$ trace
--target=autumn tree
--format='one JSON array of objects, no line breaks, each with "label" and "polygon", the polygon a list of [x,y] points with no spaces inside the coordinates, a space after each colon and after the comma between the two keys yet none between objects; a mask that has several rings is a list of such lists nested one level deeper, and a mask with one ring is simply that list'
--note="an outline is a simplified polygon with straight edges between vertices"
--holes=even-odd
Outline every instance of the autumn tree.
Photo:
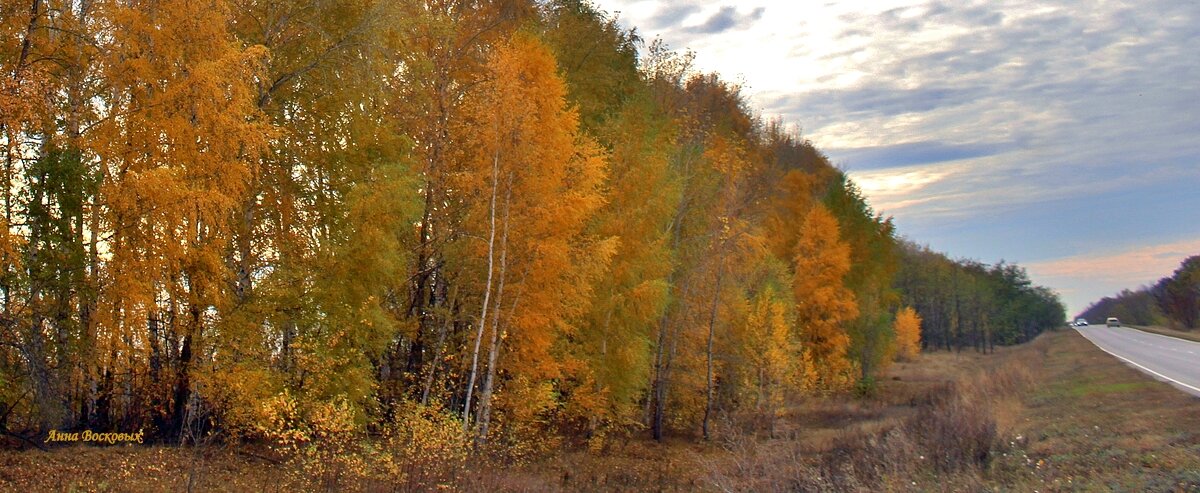
[{"label": "autumn tree", "polygon": [[895,340],[893,352],[895,359],[899,361],[912,361],[919,355],[921,348],[921,318],[912,307],[903,307],[895,316],[894,326]]},{"label": "autumn tree", "polygon": [[850,269],[845,277],[846,287],[853,292],[858,304],[858,313],[852,323],[847,326],[851,341],[850,355],[859,372],[859,382],[869,388],[880,363],[886,360],[885,356],[893,338],[891,314],[895,311],[899,295],[891,288],[897,267],[895,228],[890,218],[874,212],[855,184],[842,174],[834,176],[822,202],[838,219],[840,236],[850,249]]},{"label": "autumn tree", "polygon": [[1200,325],[1200,256],[1195,256],[1185,259],[1171,277],[1161,280],[1156,288],[1159,305],[1172,322],[1186,329],[1193,329]]},{"label": "autumn tree", "polygon": [[[531,34],[521,33],[495,47],[487,64],[488,77],[470,105],[460,131],[469,134],[462,158],[466,171],[459,177],[461,190],[484,199],[474,202],[467,226],[478,232],[478,270],[483,278],[464,406],[465,417],[473,413],[479,439],[487,439],[497,389],[505,388],[498,407],[514,422],[528,424],[554,404],[552,383],[572,364],[559,350],[563,341],[577,332],[575,321],[587,311],[592,276],[601,272],[611,255],[614,241],[584,236],[585,225],[604,201],[599,191],[607,170],[604,154],[590,139],[579,133],[577,114],[566,106],[564,82],[557,76],[553,54]],[[478,402],[471,401],[478,383]]]},{"label": "autumn tree", "polygon": [[[90,150],[102,158],[100,193],[107,207],[103,225],[113,231],[107,248],[112,254],[105,286],[103,346],[111,350],[109,364],[142,375],[160,434],[179,433],[197,396],[194,382],[199,368],[218,363],[215,326],[230,297],[223,258],[230,244],[232,213],[242,198],[255,168],[251,159],[263,147],[269,130],[255,104],[254,80],[267,53],[260,47],[241,48],[227,29],[231,13],[229,4],[199,5],[190,2],[166,1],[149,4],[113,5],[108,10],[116,42],[104,63],[112,69],[106,90],[109,114],[93,132]],[[120,361],[139,352],[141,361]]]},{"label": "autumn tree", "polygon": [[599,238],[615,238],[613,257],[607,269],[593,282],[594,299],[578,333],[571,338],[573,356],[584,365],[575,377],[575,386],[569,396],[579,417],[586,417],[589,428],[604,424],[627,426],[639,418],[637,405],[648,385],[652,354],[652,328],[666,307],[671,263],[670,237],[671,205],[678,200],[678,180],[667,165],[665,150],[670,148],[671,129],[664,119],[654,114],[652,104],[644,98],[631,103],[608,123],[600,138],[611,142],[606,202],[598,212],[587,233]]},{"label": "autumn tree", "polygon": [[816,205],[808,212],[798,233],[799,239],[795,247],[792,291],[796,304],[796,314],[804,349],[803,376],[807,389],[838,389],[848,385],[852,367],[848,352],[851,341],[844,325],[858,317],[858,305],[853,293],[845,285],[845,278],[850,269],[850,248],[841,240],[837,220],[824,206]]},{"label": "autumn tree", "polygon": [[731,372],[737,379],[737,398],[756,416],[766,419],[769,431],[773,432],[776,419],[787,404],[786,397],[796,395],[804,390],[801,386],[801,367],[803,348],[794,313],[795,305],[786,281],[790,274],[785,263],[772,259],[764,261],[746,293],[746,302],[737,321],[733,346],[737,352],[737,361]]},{"label": "autumn tree", "polygon": [[420,217],[410,239],[416,245],[405,288],[392,295],[396,297],[396,311],[405,318],[405,327],[390,344],[382,372],[386,374],[382,391],[385,403],[409,396],[424,402],[443,401],[462,408],[464,372],[462,346],[469,345],[472,325],[462,285],[470,282],[462,258],[472,255],[459,244],[473,197],[464,196],[453,188],[457,176],[465,171],[456,155],[460,147],[471,145],[455,127],[469,117],[467,102],[476,97],[487,74],[486,63],[490,50],[536,13],[533,2],[505,0],[415,0],[398,3],[402,15],[396,23],[400,45],[396,54],[402,69],[392,90],[398,103],[392,108],[398,120],[398,129],[413,138],[414,165],[421,202]]},{"label": "autumn tree", "polygon": [[375,409],[379,375],[390,376],[386,350],[409,327],[395,294],[404,290],[412,242],[407,225],[414,219],[416,198],[411,141],[397,118],[400,48],[398,33],[405,2],[320,2],[276,0],[241,0],[236,11],[237,36],[246,44],[262,45],[272,53],[262,76],[255,80],[255,104],[280,131],[271,136],[268,152],[258,153],[249,189],[234,214],[234,243],[226,259],[234,299],[223,320],[223,334],[230,347],[223,369],[212,374],[212,386],[221,390],[225,408],[252,424],[264,402],[285,392],[314,409],[344,399],[360,420]]},{"label": "autumn tree", "polygon": [[765,247],[755,227],[756,205],[765,188],[756,186],[761,173],[754,136],[754,124],[737,87],[712,74],[688,76],[688,58],[651,54],[659,58],[651,64],[649,76],[657,101],[674,116],[678,130],[672,164],[680,179],[681,198],[674,206],[670,227],[674,264],[670,277],[672,289],[670,304],[658,324],[651,395],[646,402],[646,412],[653,435],[660,440],[667,427],[689,428],[697,422],[706,438],[719,399],[722,362],[717,355],[725,353],[721,347],[731,314],[728,305],[735,302],[744,269],[751,268],[739,256]]},{"label": "autumn tree", "polygon": [[[0,330],[0,343],[6,343],[20,355],[18,360],[0,363],[0,373],[7,384],[24,383],[32,397],[32,410],[41,429],[73,425],[91,414],[86,405],[77,414],[71,406],[71,396],[87,385],[86,377],[95,300],[95,270],[88,271],[88,244],[96,242],[95,227],[90,234],[85,227],[98,217],[95,206],[96,181],[81,147],[84,132],[95,119],[84,100],[94,89],[94,60],[98,50],[88,42],[96,29],[89,6],[63,2],[5,2],[0,27],[4,38],[0,60],[0,131],[6,184],[2,196],[4,211],[3,272],[0,276],[4,325]],[[15,406],[22,399],[16,388],[0,383],[0,400]]]}]

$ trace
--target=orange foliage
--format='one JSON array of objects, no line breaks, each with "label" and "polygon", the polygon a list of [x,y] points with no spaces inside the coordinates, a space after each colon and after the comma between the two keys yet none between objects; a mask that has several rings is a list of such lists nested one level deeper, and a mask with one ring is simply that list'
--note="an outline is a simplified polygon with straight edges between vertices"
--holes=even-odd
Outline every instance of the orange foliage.
[{"label": "orange foliage", "polygon": [[849,383],[851,365],[846,353],[851,342],[844,325],[858,316],[858,307],[853,294],[843,284],[843,279],[850,269],[850,249],[839,238],[839,228],[836,218],[820,205],[813,207],[806,216],[799,232],[795,255],[795,275],[792,288],[796,303],[797,321],[800,327],[805,350],[803,374],[807,388],[841,388]]},{"label": "orange foliage", "polygon": [[[489,77],[468,105],[466,122],[458,129],[468,143],[460,187],[482,200],[472,201],[471,226],[481,238],[489,239],[480,253],[482,277],[497,279],[483,286],[489,305],[480,322],[487,327],[484,339],[493,341],[488,348],[480,400],[482,423],[485,427],[493,383],[502,369],[508,378],[498,406],[518,423],[532,423],[535,416],[553,406],[553,391],[548,382],[562,378],[565,366],[573,364],[555,349],[560,338],[575,333],[574,322],[587,311],[592,279],[610,259],[614,243],[583,237],[586,222],[604,202],[599,188],[605,177],[605,155],[591,140],[578,131],[578,115],[567,107],[564,87],[549,49],[530,35],[519,34],[495,48],[487,64]],[[505,354],[502,368],[496,359],[502,345]]]}]

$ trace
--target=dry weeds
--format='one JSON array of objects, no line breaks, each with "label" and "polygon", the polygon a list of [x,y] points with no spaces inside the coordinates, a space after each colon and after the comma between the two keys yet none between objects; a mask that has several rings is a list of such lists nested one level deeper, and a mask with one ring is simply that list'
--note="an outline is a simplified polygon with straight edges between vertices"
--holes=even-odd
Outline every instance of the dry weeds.
[{"label": "dry weeds", "polygon": [[[705,444],[694,437],[673,437],[660,445],[641,436],[612,437],[601,451],[567,446],[551,457],[520,466],[471,462],[440,483],[442,488],[463,491],[949,491],[1200,491],[1200,401],[1132,370],[1095,348],[1072,330],[1048,334],[1027,345],[987,355],[968,353],[934,353],[890,368],[877,393],[866,400],[845,396],[796,399],[774,426],[763,426],[762,416],[723,416],[716,440]],[[49,451],[0,451],[0,491],[186,491],[191,470],[196,491],[288,491],[306,489],[289,464],[266,449],[245,446],[211,447],[196,455],[192,450],[166,447],[66,447]],[[337,490],[408,491],[414,483],[372,481],[335,485]]]}]

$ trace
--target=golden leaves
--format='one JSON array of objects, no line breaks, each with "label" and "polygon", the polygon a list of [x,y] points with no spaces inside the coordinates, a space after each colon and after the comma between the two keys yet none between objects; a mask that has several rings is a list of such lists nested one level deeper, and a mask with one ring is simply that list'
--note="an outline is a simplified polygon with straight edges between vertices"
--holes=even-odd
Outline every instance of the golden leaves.
[{"label": "golden leaves", "polygon": [[912,361],[920,354],[921,325],[922,319],[912,307],[904,307],[896,313],[893,329],[895,336],[893,353],[896,360],[903,361]]}]

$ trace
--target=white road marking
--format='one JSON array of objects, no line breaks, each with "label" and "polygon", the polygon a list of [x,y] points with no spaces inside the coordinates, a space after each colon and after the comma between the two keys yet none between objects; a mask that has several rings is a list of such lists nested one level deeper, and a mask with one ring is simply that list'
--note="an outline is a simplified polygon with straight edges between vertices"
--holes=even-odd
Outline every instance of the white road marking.
[{"label": "white road marking", "polygon": [[1098,348],[1107,353],[1123,361],[1155,376],[1196,392],[1200,393],[1200,387],[1196,387],[1179,381],[1164,375],[1148,368],[1129,359],[1114,353],[1103,347],[1085,334],[1083,335]]}]

